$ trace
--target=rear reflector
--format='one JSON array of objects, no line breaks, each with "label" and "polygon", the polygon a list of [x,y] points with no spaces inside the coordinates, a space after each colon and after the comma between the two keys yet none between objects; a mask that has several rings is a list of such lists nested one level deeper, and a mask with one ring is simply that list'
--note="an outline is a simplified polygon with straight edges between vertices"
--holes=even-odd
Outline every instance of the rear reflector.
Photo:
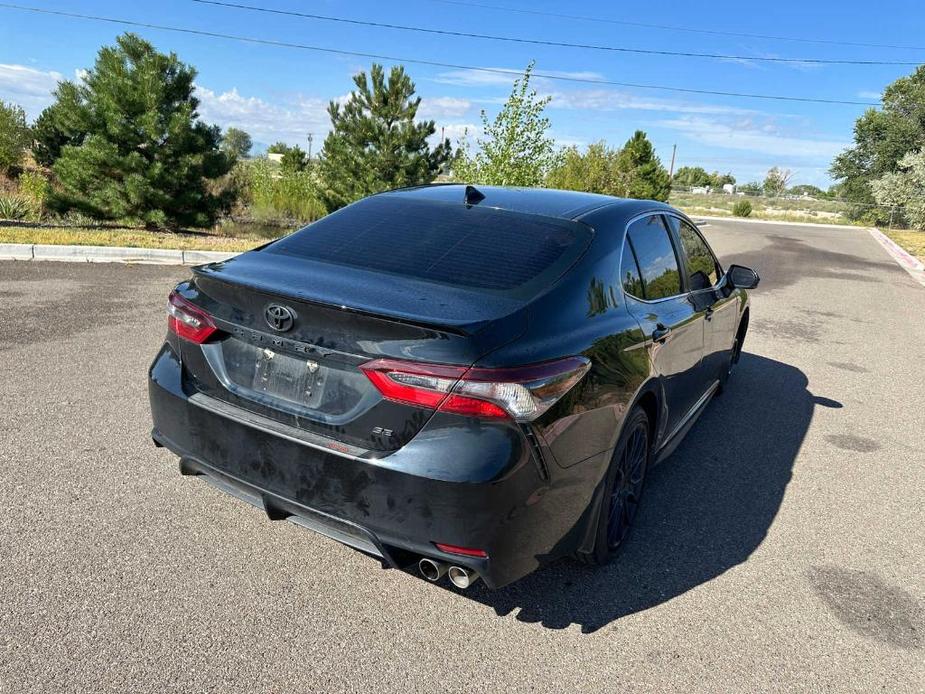
[{"label": "rear reflector", "polygon": [[474,417],[489,418],[509,417],[520,422],[532,421],[544,413],[579,381],[590,368],[590,361],[583,357],[571,357],[527,366],[501,369],[469,368],[459,366],[422,364],[397,360],[381,359],[368,362],[360,367],[385,398],[396,402]]},{"label": "rear reflector", "polygon": [[485,558],[488,556],[486,551],[479,549],[461,547],[447,544],[434,543],[439,550],[446,553],[464,556]]},{"label": "rear reflector", "polygon": [[169,296],[167,309],[168,329],[182,338],[198,344],[204,343],[217,329],[211,318],[207,313],[184,298],[174,290]]}]

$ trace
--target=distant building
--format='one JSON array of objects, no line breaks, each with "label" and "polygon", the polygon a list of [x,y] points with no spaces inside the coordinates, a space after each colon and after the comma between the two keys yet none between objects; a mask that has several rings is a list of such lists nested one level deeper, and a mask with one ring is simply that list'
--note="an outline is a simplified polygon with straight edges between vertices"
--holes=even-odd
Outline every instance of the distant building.
[{"label": "distant building", "polygon": [[735,184],[726,183],[722,187],[724,193],[730,195],[735,194],[736,188]]},{"label": "distant building", "polygon": [[281,163],[284,154],[275,152],[271,152],[267,154],[268,160],[277,163]]},{"label": "distant building", "polygon": [[710,193],[710,188],[701,186],[691,187],[691,193],[699,195],[705,195]]}]

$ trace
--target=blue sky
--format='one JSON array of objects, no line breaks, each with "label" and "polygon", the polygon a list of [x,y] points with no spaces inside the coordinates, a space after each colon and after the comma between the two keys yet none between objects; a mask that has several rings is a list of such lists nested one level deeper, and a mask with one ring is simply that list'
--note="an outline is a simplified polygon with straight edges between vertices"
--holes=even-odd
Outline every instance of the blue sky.
[{"label": "blue sky", "polygon": [[[915,69],[910,66],[809,65],[626,54],[429,35],[282,16],[198,4],[188,0],[133,3],[97,0],[79,2],[31,0],[32,6],[316,46],[475,66],[520,69],[534,59],[537,71],[579,77],[722,91],[752,92],[875,102],[886,84]],[[602,139],[619,146],[637,129],[645,129],[667,167],[673,143],[678,147],[676,166],[693,165],[733,172],[740,182],[760,178],[771,165],[793,169],[795,181],[828,186],[827,169],[833,155],[851,142],[852,124],[866,107],[755,100],[734,97],[691,95],[536,78],[536,90],[553,98],[548,110],[554,137],[561,143],[583,145]],[[325,106],[350,92],[352,74],[368,67],[372,60],[135,28],[161,50],[171,50],[196,67],[202,118],[223,126],[243,127],[261,144],[281,140],[306,146],[305,135],[313,132],[316,152],[329,126]],[[393,3],[371,0],[238,0],[245,4],[358,19],[565,42],[765,57],[925,61],[925,50],[852,46],[717,35],[543,16],[428,0]],[[617,3],[598,1],[564,3],[547,0],[471,0],[478,4],[728,32],[924,47],[925,5],[918,2],[798,2],[787,0],[759,5],[721,0],[704,3]],[[125,29],[117,25],[0,9],[0,99],[21,103],[32,118],[47,104],[57,79],[71,79],[94,61],[96,51]],[[423,102],[421,112],[455,140],[465,130],[477,134],[482,108],[492,117],[511,90],[512,76],[407,64]]]}]

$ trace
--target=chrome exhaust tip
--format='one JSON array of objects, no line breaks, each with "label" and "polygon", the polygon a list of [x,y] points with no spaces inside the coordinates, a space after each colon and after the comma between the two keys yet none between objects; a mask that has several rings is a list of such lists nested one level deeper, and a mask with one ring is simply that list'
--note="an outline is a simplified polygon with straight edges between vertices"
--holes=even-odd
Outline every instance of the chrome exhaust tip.
[{"label": "chrome exhaust tip", "polygon": [[437,582],[447,571],[447,566],[443,562],[439,562],[422,556],[418,563],[418,568],[421,575],[427,580],[433,582]]},{"label": "chrome exhaust tip", "polygon": [[449,578],[453,585],[461,589],[466,589],[476,582],[479,578],[478,572],[464,567],[452,566],[448,570]]}]

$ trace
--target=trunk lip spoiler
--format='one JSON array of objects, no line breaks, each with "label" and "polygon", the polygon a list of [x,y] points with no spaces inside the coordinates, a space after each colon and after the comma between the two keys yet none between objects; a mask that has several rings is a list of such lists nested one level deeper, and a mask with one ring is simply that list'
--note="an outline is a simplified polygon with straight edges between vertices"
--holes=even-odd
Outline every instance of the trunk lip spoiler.
[{"label": "trunk lip spoiler", "polygon": [[[455,324],[424,320],[398,313],[384,313],[379,311],[325,301],[297,292],[286,292],[283,288],[249,280],[238,280],[234,277],[224,276],[211,271],[213,263],[192,268],[195,276],[261,292],[283,299],[297,301],[322,308],[339,310],[392,323],[436,330],[464,337],[474,335],[491,323],[497,320],[504,320],[505,317]],[[511,313],[516,313],[522,309],[517,308]]]}]

